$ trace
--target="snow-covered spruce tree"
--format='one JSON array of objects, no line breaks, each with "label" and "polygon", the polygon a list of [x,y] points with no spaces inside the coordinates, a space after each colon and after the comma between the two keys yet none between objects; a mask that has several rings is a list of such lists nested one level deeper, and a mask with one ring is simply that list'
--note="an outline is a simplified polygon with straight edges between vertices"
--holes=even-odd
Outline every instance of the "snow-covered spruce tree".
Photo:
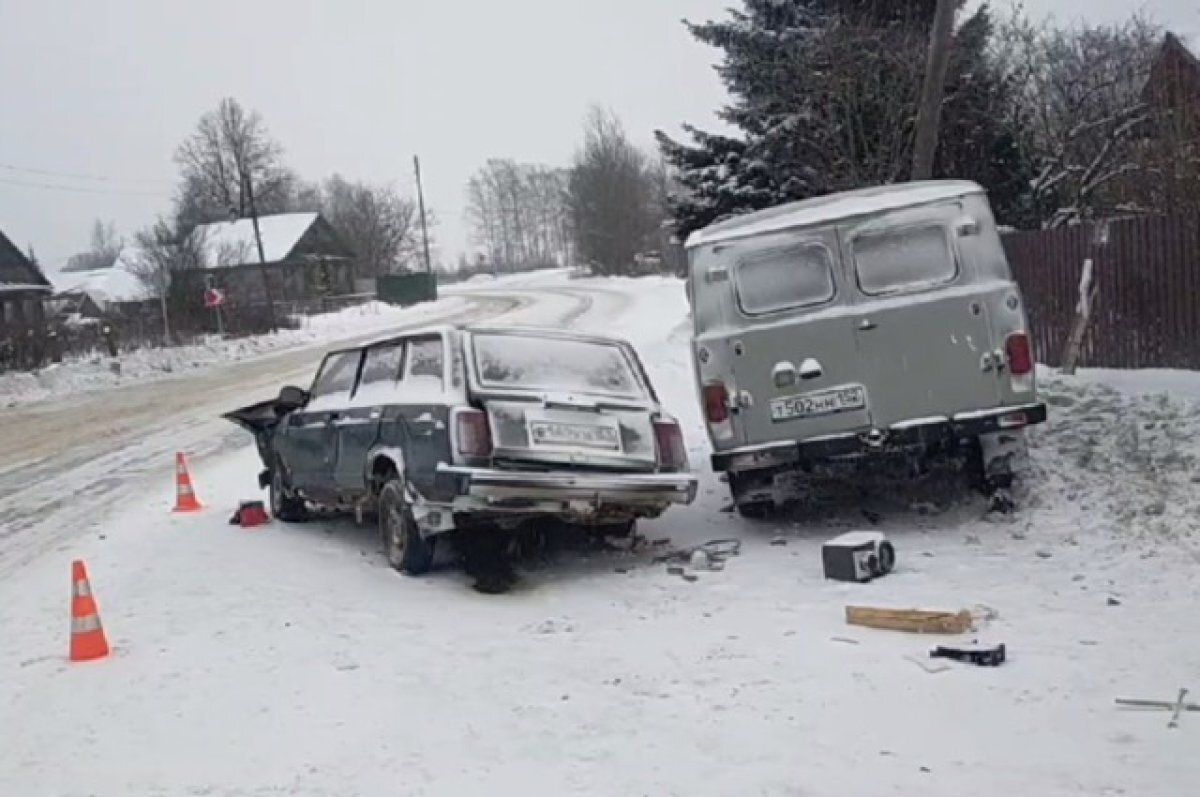
[{"label": "snow-covered spruce tree", "polygon": [[[687,125],[692,143],[679,143],[660,131],[656,134],[664,155],[685,189],[671,207],[679,229],[684,234],[726,216],[833,191],[907,179],[910,170],[914,124],[935,0],[746,0],[723,21],[686,25],[696,38],[725,52],[717,70],[732,99],[718,116],[741,132],[739,138],[709,134]],[[1002,220],[1019,207],[1028,172],[1012,120],[1010,92],[989,63],[990,16],[985,6],[962,24],[953,51],[941,128],[948,145],[940,148],[935,174],[976,179],[1002,195],[994,196]]]}]

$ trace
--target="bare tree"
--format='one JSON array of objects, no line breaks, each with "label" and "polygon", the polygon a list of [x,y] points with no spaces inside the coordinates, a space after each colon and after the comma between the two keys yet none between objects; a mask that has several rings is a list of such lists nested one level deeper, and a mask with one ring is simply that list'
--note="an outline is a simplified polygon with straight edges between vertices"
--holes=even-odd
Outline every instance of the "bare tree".
[{"label": "bare tree", "polygon": [[563,169],[517,163],[510,160],[494,159],[472,177],[468,184],[466,218],[476,244],[484,248],[491,263],[505,270],[536,267],[553,263],[564,265],[570,258],[566,200],[567,174]]},{"label": "bare tree", "polygon": [[1053,203],[1054,209],[1047,226],[1059,226],[1080,220],[1147,210],[1130,201],[1137,193],[1136,186],[1147,178],[1146,166],[1138,156],[1138,143],[1153,115],[1145,93],[1160,35],[1158,28],[1138,16],[1118,25],[1059,28],[1034,23],[1018,16],[1007,25],[1001,38],[1005,59],[1022,89],[1024,116],[1032,127],[1039,169],[1031,187],[1035,204]]},{"label": "bare tree", "polygon": [[633,265],[635,255],[645,248],[652,248],[662,221],[655,202],[652,172],[647,156],[629,140],[620,121],[612,112],[594,108],[590,113],[585,124],[583,145],[576,155],[570,176],[568,194],[574,237],[579,257],[599,273],[616,274],[628,272]]},{"label": "bare tree", "polygon": [[355,253],[360,277],[367,278],[394,273],[410,268],[416,257],[419,244],[415,202],[400,195],[393,187],[352,183],[336,175],[327,180],[322,188],[320,206],[326,218]]},{"label": "bare tree", "polygon": [[251,214],[250,199],[252,193],[259,214],[285,211],[294,200],[295,176],[282,162],[283,148],[270,134],[258,111],[247,111],[236,99],[226,98],[213,110],[201,117],[194,132],[177,150],[175,158],[181,170],[181,210],[200,217],[188,220],[197,223],[247,217]]},{"label": "bare tree", "polygon": [[205,243],[203,233],[199,230],[189,235],[182,232],[165,219],[160,218],[152,225],[134,235],[135,253],[129,258],[128,269],[141,281],[151,296],[159,300],[163,320],[164,340],[170,342],[172,335],[171,314],[169,308],[173,275],[186,270],[192,270],[205,267]]},{"label": "bare tree", "polygon": [[119,235],[113,222],[104,222],[98,219],[94,223],[88,250],[72,256],[62,271],[67,272],[77,272],[111,268],[125,245],[124,239]]}]

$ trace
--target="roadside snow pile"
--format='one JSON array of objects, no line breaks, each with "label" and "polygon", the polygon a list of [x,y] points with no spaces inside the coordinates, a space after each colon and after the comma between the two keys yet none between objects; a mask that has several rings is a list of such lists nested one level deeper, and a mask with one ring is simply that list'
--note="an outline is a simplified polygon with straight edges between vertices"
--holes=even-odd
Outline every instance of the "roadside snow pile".
[{"label": "roadside snow pile", "polygon": [[244,360],[290,348],[327,343],[359,335],[382,334],[393,327],[442,316],[466,306],[465,299],[453,297],[408,308],[373,302],[332,313],[302,318],[302,327],[267,335],[225,340],[214,335],[197,344],[170,348],[133,350],[114,358],[98,353],[44,368],[38,371],[0,374],[0,406],[13,406],[167,376],[214,365]]},{"label": "roadside snow pile", "polygon": [[[1034,508],[1051,508],[1065,503],[1085,516],[1088,527],[1106,532],[1120,546],[1154,546],[1167,542],[1179,542],[1200,548],[1200,470],[1196,470],[1200,449],[1200,405],[1179,391],[1131,394],[1102,383],[1103,375],[1093,374],[1080,378],[1042,376],[1041,394],[1049,406],[1050,421],[1030,434],[1033,473],[1030,482]],[[1155,389],[1153,382],[1141,381],[1140,389]]]}]

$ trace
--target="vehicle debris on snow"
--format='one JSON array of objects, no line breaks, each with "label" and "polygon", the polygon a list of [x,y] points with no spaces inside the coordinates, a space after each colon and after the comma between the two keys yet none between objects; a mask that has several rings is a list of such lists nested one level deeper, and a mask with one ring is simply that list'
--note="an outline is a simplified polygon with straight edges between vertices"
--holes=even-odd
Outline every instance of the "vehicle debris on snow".
[{"label": "vehicle debris on snow", "polygon": [[825,542],[822,547],[822,560],[825,578],[850,582],[865,582],[891,573],[895,565],[895,550],[891,542],[880,532],[860,532],[847,533]]},{"label": "vehicle debris on snow", "polygon": [[972,615],[967,609],[956,613],[943,611],[933,611],[910,609],[893,609],[858,606],[846,606],[845,611],[847,624],[886,630],[892,630],[923,634],[961,634],[971,630],[973,623]]}]

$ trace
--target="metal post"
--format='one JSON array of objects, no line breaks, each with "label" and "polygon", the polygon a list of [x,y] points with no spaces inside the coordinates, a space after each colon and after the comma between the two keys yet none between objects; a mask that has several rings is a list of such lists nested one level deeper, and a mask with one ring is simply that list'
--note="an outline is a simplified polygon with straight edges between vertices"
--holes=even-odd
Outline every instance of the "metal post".
[{"label": "metal post", "polygon": [[414,154],[414,165],[421,223],[425,264],[427,273],[432,273],[431,259],[427,226],[425,205],[423,195],[419,157]]}]

